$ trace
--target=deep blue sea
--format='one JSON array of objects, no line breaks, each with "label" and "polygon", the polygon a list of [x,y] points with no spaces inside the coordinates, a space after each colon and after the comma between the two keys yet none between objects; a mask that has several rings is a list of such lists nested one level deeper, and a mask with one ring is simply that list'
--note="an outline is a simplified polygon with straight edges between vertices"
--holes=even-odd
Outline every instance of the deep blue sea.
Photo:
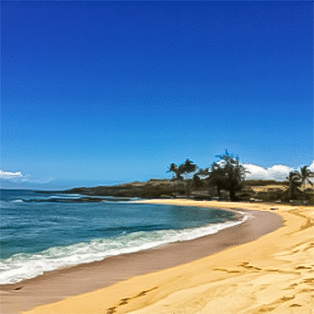
[{"label": "deep blue sea", "polygon": [[[222,210],[193,207],[162,205],[140,204],[135,200],[123,201],[108,197],[101,202],[76,202],[83,195],[70,195],[54,193],[39,193],[35,191],[17,190],[1,190],[0,249],[0,284],[19,282],[24,279],[36,277],[44,272],[60,268],[104,259],[104,257],[139,251],[173,242],[193,239],[206,235],[215,233],[222,229],[241,223],[246,219],[246,215]],[[70,198],[74,203],[67,203]]]}]

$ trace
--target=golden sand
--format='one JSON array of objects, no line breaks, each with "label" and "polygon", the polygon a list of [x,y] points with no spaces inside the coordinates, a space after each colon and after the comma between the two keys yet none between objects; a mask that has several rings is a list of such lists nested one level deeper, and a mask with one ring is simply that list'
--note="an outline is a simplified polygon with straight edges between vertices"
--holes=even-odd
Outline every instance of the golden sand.
[{"label": "golden sand", "polygon": [[228,202],[177,200],[150,200],[145,202],[223,208],[243,208],[267,211],[272,207],[276,208],[275,212],[282,216],[285,222],[284,226],[251,242],[227,249],[221,252],[187,264],[156,272],[131,278],[127,280],[99,290],[70,298],[51,304],[40,306],[23,313],[34,314],[94,314],[102,313],[106,314],[121,313],[144,314],[184,314],[200,313],[205,314],[235,314],[246,313],[250,314],[271,313],[285,314],[294,313],[314,313],[314,207],[295,207],[279,205],[232,203]]}]

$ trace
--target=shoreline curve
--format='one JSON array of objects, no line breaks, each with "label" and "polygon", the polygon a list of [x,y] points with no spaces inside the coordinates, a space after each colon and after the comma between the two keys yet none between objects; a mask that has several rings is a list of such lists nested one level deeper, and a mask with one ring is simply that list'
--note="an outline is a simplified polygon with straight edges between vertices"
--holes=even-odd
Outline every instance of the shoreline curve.
[{"label": "shoreline curve", "polygon": [[1,306],[3,313],[11,314],[29,310],[39,306],[64,300],[73,297],[95,292],[100,289],[109,288],[117,284],[129,281],[134,277],[143,276],[162,271],[174,269],[204,258],[210,257],[217,253],[233,247],[253,241],[264,235],[276,230],[284,225],[284,221],[281,216],[268,211],[254,210],[254,206],[244,203],[215,202],[211,201],[171,200],[144,200],[140,202],[207,207],[237,210],[251,213],[254,218],[235,226],[221,230],[217,233],[188,241],[171,243],[167,245],[133,253],[110,257],[98,262],[83,264],[50,272],[32,279],[26,280],[15,284],[1,285]]}]

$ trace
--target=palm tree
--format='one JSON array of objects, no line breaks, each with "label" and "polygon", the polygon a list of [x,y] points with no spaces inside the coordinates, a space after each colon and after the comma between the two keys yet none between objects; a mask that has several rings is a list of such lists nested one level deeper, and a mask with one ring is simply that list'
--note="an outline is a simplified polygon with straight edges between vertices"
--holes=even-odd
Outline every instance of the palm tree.
[{"label": "palm tree", "polygon": [[178,193],[183,188],[180,188],[180,181],[184,180],[183,179],[183,175],[182,177],[183,172],[182,165],[179,166],[172,162],[167,172],[173,172],[173,176],[172,180],[176,181],[177,182],[173,187],[173,193]]},{"label": "palm tree", "polygon": [[302,186],[302,178],[301,174],[297,171],[291,171],[286,179],[288,180],[289,186],[286,192],[289,192],[289,199],[291,199],[295,198],[295,193],[296,191],[302,194],[304,193],[298,188]]},{"label": "palm tree", "polygon": [[220,162],[214,162],[211,166],[211,172],[208,179],[209,183],[217,186],[217,192],[219,197],[221,196],[220,189],[224,189],[229,191],[230,199],[235,201],[236,197],[235,192],[241,189],[243,185],[245,179],[245,175],[248,171],[247,172],[242,164],[241,164],[238,156],[235,158],[226,150],[225,154],[215,156],[220,158]]},{"label": "palm tree", "polygon": [[182,164],[178,167],[180,168],[181,166],[181,170],[183,174],[184,174],[187,181],[187,185],[186,187],[187,191],[186,191],[188,196],[190,196],[191,181],[187,179],[189,179],[189,174],[195,172],[197,168],[197,165],[192,161],[188,159],[186,159],[185,163]]},{"label": "palm tree", "polygon": [[309,178],[314,177],[314,172],[312,172],[309,168],[308,170],[308,166],[303,166],[305,167],[301,167],[301,171],[300,171],[302,183],[303,188],[305,188],[305,184],[308,183],[312,186],[313,186],[312,180],[311,182]]},{"label": "palm tree", "polygon": [[196,171],[197,167],[197,165],[192,161],[188,159],[186,159],[185,163],[182,164],[178,167],[180,168],[181,166],[181,170],[183,174],[185,174],[187,180],[189,175],[189,174]]},{"label": "palm tree", "polygon": [[167,172],[165,173],[172,172],[173,172],[173,180],[181,180],[183,179],[182,174],[182,168],[180,164],[179,168],[175,163],[171,163],[171,164]]},{"label": "palm tree", "polygon": [[[187,180],[188,178],[190,173],[195,172],[197,168],[197,165],[190,160],[189,159],[185,159],[187,160],[183,163],[179,165],[177,165],[173,163],[171,164],[167,173],[169,172],[173,172],[173,180],[182,181],[184,180],[183,176],[184,174]],[[189,196],[190,192],[190,182],[187,182],[187,193]],[[181,189],[183,189],[184,185],[183,181],[182,183],[182,187]],[[178,184],[178,188],[181,185],[181,184]]]}]

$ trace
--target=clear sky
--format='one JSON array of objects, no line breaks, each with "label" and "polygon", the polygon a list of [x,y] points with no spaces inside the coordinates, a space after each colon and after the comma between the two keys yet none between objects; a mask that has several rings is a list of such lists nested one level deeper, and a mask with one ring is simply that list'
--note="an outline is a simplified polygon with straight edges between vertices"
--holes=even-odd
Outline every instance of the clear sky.
[{"label": "clear sky", "polygon": [[166,171],[171,162],[180,163],[189,157],[202,168],[210,165],[217,155],[226,149],[240,156],[241,161],[266,168],[275,165],[294,167],[311,164],[313,160],[313,3],[309,1],[183,1],[135,2],[117,1],[3,1],[1,6],[1,151],[2,187],[58,188],[94,185],[169,177]]}]

